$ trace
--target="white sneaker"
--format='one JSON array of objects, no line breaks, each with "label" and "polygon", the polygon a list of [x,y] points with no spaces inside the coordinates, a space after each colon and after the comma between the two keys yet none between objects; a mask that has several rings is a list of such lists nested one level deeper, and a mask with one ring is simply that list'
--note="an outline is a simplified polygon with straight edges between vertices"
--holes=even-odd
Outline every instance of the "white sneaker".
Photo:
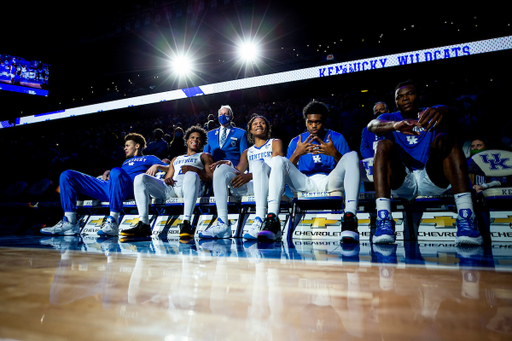
[{"label": "white sneaker", "polygon": [[211,238],[209,239],[217,238],[222,239],[226,238],[230,238],[232,237],[232,233],[228,220],[228,224],[224,223],[219,217],[216,222],[216,223],[209,227],[205,230],[199,233],[199,237],[202,238]]},{"label": "white sneaker", "polygon": [[80,227],[78,222],[74,224],[70,223],[67,218],[68,217],[62,217],[64,218],[60,221],[54,226],[40,229],[40,232],[47,235],[75,235],[80,233]]},{"label": "white sneaker", "polygon": [[111,216],[108,216],[103,223],[103,224],[102,228],[96,233],[99,235],[117,236],[118,234],[118,224],[115,219]]},{"label": "white sneaker", "polygon": [[261,231],[262,221],[260,217],[256,217],[253,222],[252,224],[243,236],[244,239],[251,240],[257,240],[258,234]]}]

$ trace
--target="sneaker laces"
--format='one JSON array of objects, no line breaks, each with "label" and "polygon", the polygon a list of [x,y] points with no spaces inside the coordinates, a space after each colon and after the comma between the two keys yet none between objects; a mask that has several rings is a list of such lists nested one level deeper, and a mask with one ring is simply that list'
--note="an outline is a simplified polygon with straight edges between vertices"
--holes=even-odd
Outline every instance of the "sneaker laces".
[{"label": "sneaker laces", "polygon": [[474,226],[471,225],[474,225],[473,220],[475,220],[471,217],[469,218],[461,218],[457,219],[457,225],[460,230],[465,230],[472,231],[474,230]]},{"label": "sneaker laces", "polygon": [[216,222],[213,224],[207,227],[204,231],[206,231],[214,228],[221,225],[221,224],[225,224],[219,217]]},{"label": "sneaker laces", "polygon": [[393,228],[393,221],[389,219],[377,219],[377,231],[379,232],[383,232],[387,234],[394,233]]}]

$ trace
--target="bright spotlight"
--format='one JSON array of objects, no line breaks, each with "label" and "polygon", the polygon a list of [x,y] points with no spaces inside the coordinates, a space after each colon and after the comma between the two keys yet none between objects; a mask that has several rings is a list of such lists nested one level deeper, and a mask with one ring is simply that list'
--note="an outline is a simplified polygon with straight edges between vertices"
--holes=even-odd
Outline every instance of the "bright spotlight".
[{"label": "bright spotlight", "polygon": [[253,61],[257,58],[258,54],[258,50],[255,44],[251,43],[244,43],[239,46],[239,51],[240,57],[244,60],[248,62],[252,62]]},{"label": "bright spotlight", "polygon": [[190,60],[185,56],[181,55],[172,60],[171,64],[173,72],[181,76],[185,76],[185,75],[189,74],[192,68],[192,64]]}]

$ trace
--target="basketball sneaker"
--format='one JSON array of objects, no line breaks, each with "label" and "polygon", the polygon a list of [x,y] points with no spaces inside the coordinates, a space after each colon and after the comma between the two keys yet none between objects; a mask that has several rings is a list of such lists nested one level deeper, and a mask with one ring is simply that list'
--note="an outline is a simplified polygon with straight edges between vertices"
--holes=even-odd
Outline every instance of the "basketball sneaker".
[{"label": "basketball sneaker", "polygon": [[457,230],[455,242],[456,245],[470,245],[479,246],[483,244],[483,239],[478,229],[478,225],[475,217],[469,209],[461,209],[457,218],[456,221]]},{"label": "basketball sneaker", "polygon": [[281,224],[279,218],[273,213],[269,213],[265,219],[262,224],[263,226],[261,232],[259,232],[257,237],[259,241],[272,241],[280,239],[282,235],[281,228]]},{"label": "basketball sneaker", "polygon": [[194,237],[195,229],[192,225],[189,220],[184,220],[180,226],[180,231],[179,238],[182,239],[193,239]]},{"label": "basketball sneaker", "polygon": [[380,210],[378,213],[376,223],[376,231],[373,237],[373,243],[382,244],[389,244],[394,243],[396,239],[395,232],[395,222],[390,215],[388,211],[384,210]]},{"label": "basketball sneaker", "polygon": [[80,227],[78,222],[74,224],[70,223],[67,218],[68,217],[62,217],[64,218],[60,221],[54,226],[40,229],[40,232],[47,235],[67,235],[67,236],[79,234],[80,232]]},{"label": "basketball sneaker", "polygon": [[227,224],[223,222],[220,218],[218,218],[215,224],[212,225],[203,231],[199,233],[199,237],[202,238],[207,238],[211,239],[216,238],[222,239],[227,238],[231,238],[232,234],[229,222],[229,220]]},{"label": "basketball sneaker", "polygon": [[116,219],[111,216],[108,216],[104,221],[102,226],[100,230],[96,234],[101,235],[106,236],[104,235],[113,236],[117,236],[118,234],[118,224],[116,220]]},{"label": "basketball sneaker", "polygon": [[145,237],[149,236],[153,233],[149,224],[146,224],[139,220],[137,224],[135,226],[128,229],[125,229],[119,232],[119,235],[123,236],[136,237]]},{"label": "basketball sneaker", "polygon": [[350,212],[346,212],[343,217],[341,223],[342,232],[341,233],[341,241],[344,243],[358,243],[359,241],[358,224],[358,220],[356,215]]},{"label": "basketball sneaker", "polygon": [[243,238],[247,240],[257,240],[258,238],[258,233],[261,231],[262,221],[260,217],[256,217],[251,225],[248,230],[244,233]]}]

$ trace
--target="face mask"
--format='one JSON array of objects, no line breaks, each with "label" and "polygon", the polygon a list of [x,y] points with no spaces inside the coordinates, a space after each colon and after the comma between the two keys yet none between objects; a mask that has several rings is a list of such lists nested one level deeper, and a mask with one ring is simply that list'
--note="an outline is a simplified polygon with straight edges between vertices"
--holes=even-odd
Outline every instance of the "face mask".
[{"label": "face mask", "polygon": [[485,148],[483,149],[475,149],[470,151],[470,154],[473,155],[474,155],[481,152],[486,150]]},{"label": "face mask", "polygon": [[221,125],[225,125],[229,123],[231,120],[231,116],[225,115],[223,115],[218,117],[219,122]]}]

